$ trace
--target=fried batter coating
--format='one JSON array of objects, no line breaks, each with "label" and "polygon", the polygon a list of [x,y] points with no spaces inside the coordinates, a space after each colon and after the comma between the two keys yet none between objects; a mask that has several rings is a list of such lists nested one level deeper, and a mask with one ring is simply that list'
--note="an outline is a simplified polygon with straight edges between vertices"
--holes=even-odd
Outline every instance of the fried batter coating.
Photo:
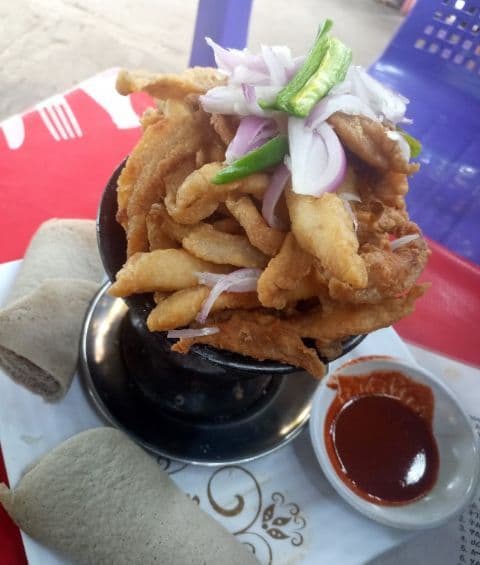
[{"label": "fried batter coating", "polygon": [[138,91],[142,91],[146,92],[155,98],[164,99],[177,99],[182,100],[187,95],[192,93],[203,94],[213,87],[223,85],[226,80],[225,75],[220,72],[216,69],[207,67],[194,67],[186,70],[180,74],[156,74],[141,70],[133,71],[121,70],[117,76],[116,87],[117,91],[124,96]]},{"label": "fried batter coating", "polygon": [[164,217],[164,207],[160,204],[154,204],[147,215],[146,222],[149,246],[149,251],[152,251],[156,249],[166,249],[178,247],[175,240],[168,235],[162,228],[162,224]]},{"label": "fried batter coating", "polygon": [[191,255],[183,249],[160,249],[146,253],[137,253],[128,259],[116,276],[116,282],[110,287],[109,292],[112,296],[123,297],[138,293],[161,291],[173,291],[194,286],[198,283],[197,272],[228,273],[232,268],[203,261]]},{"label": "fried batter coating", "polygon": [[232,218],[226,217],[213,221],[212,224],[215,229],[222,232],[233,234],[241,234],[245,233],[239,223]]},{"label": "fried batter coating", "polygon": [[270,260],[267,267],[259,278],[257,285],[257,290],[259,299],[263,306],[281,309],[285,307],[287,303],[292,301],[292,294],[284,291],[291,291],[295,290],[301,280],[305,279],[312,267],[313,257],[299,246],[293,234],[290,231],[286,236],[284,242],[278,255]]},{"label": "fried batter coating", "polygon": [[229,198],[225,201],[225,205],[232,215],[244,229],[251,243],[266,255],[271,257],[276,255],[279,251],[285,238],[285,232],[270,227],[265,221],[252,200],[249,196],[244,196],[239,198]]},{"label": "fried batter coating", "polygon": [[351,336],[365,334],[390,325],[399,320],[413,311],[415,300],[424,294],[429,284],[415,285],[405,296],[398,298],[390,298],[376,304],[361,304],[353,305],[345,303],[336,304],[334,308],[325,311],[320,307],[311,311],[292,318],[287,321],[291,328],[301,336],[315,339],[328,343]]},{"label": "fried batter coating", "polygon": [[381,123],[364,116],[352,115],[336,112],[328,120],[335,130],[343,145],[365,162],[376,168],[394,171],[399,173],[412,174],[419,169],[418,163],[409,163],[403,156],[398,143],[387,136],[389,129]]},{"label": "fried batter coating", "polygon": [[[201,308],[203,303],[209,295],[210,289],[202,285],[177,291],[161,301],[157,305],[150,313],[147,319],[147,325],[150,331],[163,331],[186,326],[194,321]],[[244,293],[230,293],[226,292],[221,294],[214,303],[210,312],[216,312],[229,309],[247,309],[258,308],[260,305],[256,293],[252,292]]]},{"label": "fried batter coating", "polygon": [[202,343],[211,345],[220,349],[225,349],[261,360],[273,360],[303,368],[315,377],[319,379],[325,375],[325,367],[319,358],[315,350],[306,346],[297,333],[288,327],[287,323],[274,316],[254,310],[246,314],[241,311],[236,311],[225,321],[213,319],[212,324],[219,328],[219,332],[212,335],[180,340],[172,346],[172,350],[186,354],[194,343]]},{"label": "fried batter coating", "polygon": [[234,137],[239,124],[239,119],[235,116],[229,116],[221,114],[215,114],[215,113],[211,115],[211,123],[214,129],[226,147],[228,146]]},{"label": "fried batter coating", "polygon": [[168,191],[165,200],[165,204],[171,217],[180,223],[189,224],[199,222],[214,213],[220,202],[224,202],[233,191],[257,195],[264,194],[270,178],[265,174],[253,174],[237,181],[221,185],[214,184],[210,181],[223,167],[222,163],[215,162],[207,164],[191,173],[179,187],[176,192]]},{"label": "fried batter coating", "polygon": [[189,234],[182,240],[182,246],[194,256],[204,260],[214,262],[220,264],[230,264],[238,267],[255,268],[263,268],[267,263],[267,257],[256,248],[251,245],[247,237],[243,235],[234,235],[215,230],[210,224],[201,223],[191,230]]},{"label": "fried batter coating", "polygon": [[376,304],[387,298],[392,298],[402,294],[411,289],[424,269],[428,258],[429,252],[425,240],[419,237],[393,251],[389,247],[385,249],[379,249],[369,244],[362,247],[361,255],[365,262],[368,274],[368,286],[364,289],[354,289],[349,285],[332,278],[329,282],[329,292],[332,299],[356,304],[361,303]]},{"label": "fried batter coating", "polygon": [[343,282],[350,284],[355,288],[364,288],[367,284],[367,274],[364,262],[358,254],[359,243],[350,217],[344,206],[343,202],[336,194],[326,193],[318,197],[299,195],[289,189],[286,194],[292,225],[292,231],[301,247],[320,260],[321,264],[337,278]]},{"label": "fried batter coating", "polygon": [[[126,228],[127,238],[127,257],[139,251],[146,251],[148,247],[147,229],[145,219],[152,205],[160,200],[164,194],[166,177],[175,167],[188,175],[194,167],[194,155],[203,142],[206,134],[205,129],[209,122],[203,112],[194,110],[184,102],[169,100],[166,104],[165,116],[149,126],[128,159],[118,181],[118,209],[117,220]],[[190,157],[191,166],[184,168],[178,165],[188,163]]]}]

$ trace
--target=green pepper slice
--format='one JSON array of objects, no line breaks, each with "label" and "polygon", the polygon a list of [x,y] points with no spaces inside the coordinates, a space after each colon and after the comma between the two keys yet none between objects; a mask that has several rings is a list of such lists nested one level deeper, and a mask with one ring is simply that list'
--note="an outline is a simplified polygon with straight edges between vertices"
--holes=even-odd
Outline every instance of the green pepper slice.
[{"label": "green pepper slice", "polygon": [[422,150],[422,146],[421,142],[406,132],[406,131],[399,127],[396,128],[403,137],[408,144],[410,148],[411,157],[414,158],[418,157]]},{"label": "green pepper slice", "polygon": [[326,96],[332,87],[336,84],[344,80],[352,58],[352,51],[339,40],[336,38],[327,38],[327,50],[318,68],[303,87],[294,95],[288,101],[286,105],[288,111],[296,116],[304,118],[308,116],[313,108],[319,100]]},{"label": "green pepper slice", "polygon": [[241,179],[250,175],[281,163],[288,150],[288,140],[286,135],[278,135],[260,147],[248,153],[217,173],[213,178],[211,182],[215,184],[223,184],[235,181]]},{"label": "green pepper slice", "polygon": [[[332,21],[328,19],[321,24],[314,44],[301,68],[297,72],[290,82],[278,93],[274,106],[274,108],[289,112],[288,103],[292,96],[305,86],[306,83],[318,68],[326,52],[328,46],[327,41],[329,32],[333,25]],[[259,106],[263,107],[262,102]]]}]

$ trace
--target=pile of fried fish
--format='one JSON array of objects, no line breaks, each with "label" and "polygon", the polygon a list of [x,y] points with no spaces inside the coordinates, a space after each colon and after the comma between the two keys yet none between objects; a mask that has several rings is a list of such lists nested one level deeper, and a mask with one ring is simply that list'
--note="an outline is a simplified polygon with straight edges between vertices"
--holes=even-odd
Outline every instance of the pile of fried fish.
[{"label": "pile of fried fish", "polygon": [[[288,184],[276,209],[286,227],[284,231],[269,226],[261,215],[261,201],[272,177],[269,171],[254,174],[227,184],[212,184],[212,178],[224,167],[225,151],[234,136],[239,122],[238,117],[204,112],[198,96],[225,82],[225,77],[214,68],[194,68],[177,75],[153,75],[120,71],[116,86],[121,95],[143,90],[155,98],[156,107],[147,110],[141,120],[144,133],[129,157],[118,181],[118,221],[126,231],[127,259],[109,293],[121,298],[137,293],[153,292],[156,305],[146,321],[151,332],[183,328],[216,327],[218,332],[175,340],[171,349],[185,354],[194,343],[202,343],[262,360],[273,360],[301,367],[319,379],[326,373],[323,360],[338,357],[347,338],[388,326],[410,313],[428,285],[415,283],[427,261],[428,249],[417,225],[409,220],[404,199],[408,189],[407,176],[415,172],[419,165],[407,162],[394,142],[386,135],[387,127],[368,118],[335,112],[328,120],[346,149],[348,166],[345,179],[336,191],[316,197],[296,194]],[[261,269],[255,292],[223,292],[214,303],[204,324],[195,320],[211,289],[199,283],[199,273],[228,274],[239,268]],[[392,239],[416,234],[407,244],[393,249]],[[346,208],[341,192],[358,195]]]}]

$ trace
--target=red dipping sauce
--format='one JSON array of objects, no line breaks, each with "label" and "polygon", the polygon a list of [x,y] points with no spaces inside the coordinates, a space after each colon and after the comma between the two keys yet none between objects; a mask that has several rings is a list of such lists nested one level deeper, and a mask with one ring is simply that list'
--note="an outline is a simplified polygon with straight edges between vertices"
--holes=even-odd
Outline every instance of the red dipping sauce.
[{"label": "red dipping sauce", "polygon": [[438,448],[432,432],[433,404],[433,394],[430,388],[414,381],[399,372],[374,372],[367,375],[348,377],[339,376],[331,386],[337,389],[338,393],[327,414],[324,431],[326,448],[331,461],[339,477],[359,496],[377,504],[398,505],[409,503],[422,497],[431,490],[437,480],[439,464]]}]

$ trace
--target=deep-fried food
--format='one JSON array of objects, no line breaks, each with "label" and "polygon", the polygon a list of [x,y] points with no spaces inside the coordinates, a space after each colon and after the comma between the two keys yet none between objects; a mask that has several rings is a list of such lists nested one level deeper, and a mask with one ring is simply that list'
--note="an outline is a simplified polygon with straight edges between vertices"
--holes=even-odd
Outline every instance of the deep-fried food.
[{"label": "deep-fried food", "polygon": [[317,378],[322,378],[325,373],[325,367],[315,350],[306,346],[297,333],[276,317],[254,311],[245,316],[243,312],[235,311],[227,320],[223,321],[212,320],[220,331],[216,334],[188,339],[181,339],[172,346],[172,350],[186,354],[194,343],[201,343],[208,344],[221,349],[225,349],[261,360],[275,360],[303,368]]},{"label": "deep-fried food", "polygon": [[[222,73],[212,69],[191,69],[180,75],[155,75],[121,72],[116,85],[122,94],[142,90],[154,96],[156,106],[141,117],[144,134],[130,156],[118,182],[118,220],[126,230],[128,259],[110,290],[115,297],[153,291],[155,303],[146,323],[151,331],[174,330],[183,337],[171,349],[185,354],[194,343],[203,343],[259,359],[270,359],[304,368],[318,378],[324,374],[323,359],[341,355],[344,339],[385,327],[413,311],[413,302],[425,292],[426,286],[416,284],[428,258],[428,248],[417,225],[409,220],[404,197],[409,189],[407,176],[418,170],[418,164],[410,162],[410,154],[416,155],[418,143],[399,127],[407,121],[405,98],[381,86],[359,68],[350,66],[346,57],[335,80],[341,81],[319,101],[319,91],[308,86],[297,89],[297,78],[288,79],[295,63],[286,50],[274,48],[253,56],[246,51],[228,53],[213,44]],[[334,43],[343,54],[350,51],[336,39]],[[323,68],[320,62],[315,74],[320,85]],[[296,77],[312,69],[302,66]],[[329,34],[327,22],[322,33]],[[235,181],[222,184],[227,177]],[[204,328],[215,326],[214,333]]]},{"label": "deep-fried food", "polygon": [[285,238],[285,233],[272,227],[268,226],[264,219],[249,196],[245,196],[238,198],[229,198],[225,201],[225,205],[232,215],[244,229],[251,243],[267,256],[275,256],[280,249]]},{"label": "deep-fried food", "polygon": [[293,234],[290,231],[286,236],[280,251],[275,257],[270,260],[267,267],[263,272],[258,281],[257,288],[259,299],[263,306],[281,309],[285,307],[287,303],[292,300],[292,292],[300,286],[300,281],[304,281],[301,287],[302,291],[306,285],[308,289],[304,298],[312,296],[311,287],[316,285],[314,280],[306,281],[306,278],[312,267],[313,257],[302,249],[299,246]]},{"label": "deep-fried food", "polygon": [[224,202],[232,192],[236,192],[260,195],[264,192],[268,184],[268,176],[264,174],[257,174],[238,181],[220,185],[212,183],[212,179],[223,167],[222,163],[214,162],[205,165],[191,173],[178,188],[175,192],[167,191],[165,202],[168,212],[177,222],[189,224],[198,222],[210,216],[217,208],[220,202]]},{"label": "deep-fried food", "polygon": [[411,174],[418,170],[419,165],[415,163],[408,163],[401,151],[398,143],[387,135],[389,130],[384,125],[365,116],[349,115],[336,111],[328,120],[345,146],[362,160],[375,168],[393,171],[398,173]]},{"label": "deep-fried food", "polygon": [[[147,319],[147,325],[150,331],[162,331],[187,326],[194,321],[201,308],[202,304],[207,298],[210,292],[208,288],[204,286],[197,286],[178,291],[158,302],[156,307],[151,311]],[[229,293],[228,292],[220,295],[214,303],[210,312],[215,312],[228,309],[252,309],[260,306],[256,293],[252,292],[246,293]]]},{"label": "deep-fried food", "polygon": [[182,246],[194,256],[204,260],[220,264],[230,264],[238,267],[259,268],[266,266],[267,262],[267,257],[251,244],[245,235],[234,235],[218,231],[211,225],[202,223],[196,226],[182,241]]},{"label": "deep-fried food", "polygon": [[194,257],[182,249],[161,249],[146,253],[137,253],[130,257],[122,268],[117,274],[116,281],[109,289],[109,293],[114,296],[123,297],[131,294],[160,291],[173,291],[198,285],[198,278],[196,273],[204,271],[215,273],[226,273],[230,271],[231,267],[206,262]]},{"label": "deep-fried food", "polygon": [[353,303],[378,303],[387,298],[392,298],[400,295],[411,289],[425,267],[428,257],[428,250],[424,239],[419,237],[409,243],[393,251],[389,248],[381,250],[368,244],[363,247],[361,255],[365,262],[368,274],[368,286],[364,289],[355,289],[333,277],[329,282],[329,290],[331,299]]},{"label": "deep-fried food", "polygon": [[336,194],[326,193],[318,197],[299,195],[288,189],[287,194],[287,204],[289,209],[292,225],[292,231],[301,247],[320,260],[323,266],[341,281],[351,285],[355,288],[364,288],[368,283],[367,273],[364,262],[358,254],[359,245],[352,221],[341,200]]},{"label": "deep-fried food", "polygon": [[133,72],[124,70],[120,71],[117,78],[116,87],[119,93],[125,95],[138,91],[144,91],[156,98],[163,99],[178,99],[182,100],[189,94],[194,93],[199,94],[207,92],[211,88],[221,85],[225,83],[225,76],[216,69],[207,67],[194,67],[186,70],[180,74],[155,74],[144,71],[137,71]]},{"label": "deep-fried food", "polygon": [[355,335],[365,334],[390,325],[413,311],[414,301],[423,295],[429,286],[428,284],[414,286],[407,295],[399,298],[390,298],[376,304],[364,304],[352,305],[345,302],[326,312],[320,306],[309,312],[293,317],[289,322],[289,327],[303,337],[308,337],[327,343]]}]

